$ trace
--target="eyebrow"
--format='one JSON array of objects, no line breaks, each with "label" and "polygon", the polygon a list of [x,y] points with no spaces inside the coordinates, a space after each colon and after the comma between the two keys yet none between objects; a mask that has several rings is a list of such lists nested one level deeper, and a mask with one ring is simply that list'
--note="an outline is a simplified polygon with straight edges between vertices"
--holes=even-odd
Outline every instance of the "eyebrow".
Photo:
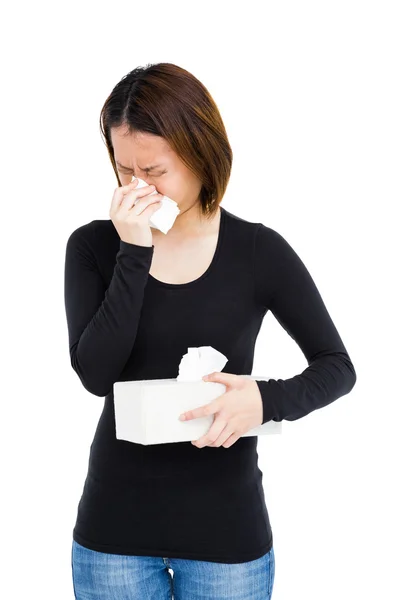
[{"label": "eyebrow", "polygon": [[[161,164],[156,164],[158,165],[153,165],[141,170],[148,172],[162,166]],[[116,163],[120,168],[130,171],[133,171],[133,169],[124,166],[120,163],[117,160]]]}]

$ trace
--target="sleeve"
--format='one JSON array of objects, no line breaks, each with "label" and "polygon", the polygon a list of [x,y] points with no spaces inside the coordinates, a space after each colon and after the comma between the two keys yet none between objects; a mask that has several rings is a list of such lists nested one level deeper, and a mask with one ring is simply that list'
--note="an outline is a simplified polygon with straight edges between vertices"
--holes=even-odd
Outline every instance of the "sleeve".
[{"label": "sleeve", "polygon": [[288,379],[256,380],[262,398],[263,410],[263,424],[269,420],[280,421],[284,420],[293,421],[305,416],[315,410],[323,407],[351,391],[356,381],[356,374],[353,364],[315,284],[309,272],[298,255],[286,240],[277,232],[261,223],[257,229],[255,243],[255,292],[257,301],[270,310],[280,324],[301,349],[309,366],[302,372]]},{"label": "sleeve", "polygon": [[64,286],[64,295],[69,341],[71,365],[79,377],[83,385],[90,393],[101,397],[108,394],[119,377],[129,357],[136,338],[145,289],[155,246],[142,246],[125,242],[121,240],[111,281],[107,289],[98,269],[92,242],[93,228],[84,225],[73,232],[67,241],[65,259]]}]

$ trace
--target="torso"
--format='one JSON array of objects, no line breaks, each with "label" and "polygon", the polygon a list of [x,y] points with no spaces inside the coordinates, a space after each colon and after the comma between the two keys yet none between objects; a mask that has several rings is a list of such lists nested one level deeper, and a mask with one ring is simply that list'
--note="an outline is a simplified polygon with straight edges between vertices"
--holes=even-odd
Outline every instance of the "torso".
[{"label": "torso", "polygon": [[217,247],[221,215],[219,210],[216,216],[208,226],[206,232],[199,236],[188,239],[173,240],[158,230],[153,230],[153,239],[154,251],[150,271],[150,275],[162,282],[176,284],[180,284],[187,283],[199,278],[209,267],[213,259]]}]

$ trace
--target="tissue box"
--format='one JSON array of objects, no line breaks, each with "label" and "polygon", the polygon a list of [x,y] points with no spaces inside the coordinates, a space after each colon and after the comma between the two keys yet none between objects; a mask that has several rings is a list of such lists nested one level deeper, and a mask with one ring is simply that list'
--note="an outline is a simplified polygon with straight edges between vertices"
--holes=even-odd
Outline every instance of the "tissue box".
[{"label": "tissue box", "polygon": [[[200,380],[192,381],[177,381],[177,379],[157,379],[153,380],[137,380],[121,382],[117,382],[113,385],[116,431],[116,438],[145,445],[189,441],[195,440],[207,433],[214,420],[214,415],[194,419],[187,421],[179,421],[179,415],[183,412],[208,404],[226,391],[226,385],[219,383]],[[267,434],[280,434],[282,429],[282,422],[269,421],[245,433],[242,437],[255,436]],[[260,380],[266,377],[243,375],[242,377]]]}]

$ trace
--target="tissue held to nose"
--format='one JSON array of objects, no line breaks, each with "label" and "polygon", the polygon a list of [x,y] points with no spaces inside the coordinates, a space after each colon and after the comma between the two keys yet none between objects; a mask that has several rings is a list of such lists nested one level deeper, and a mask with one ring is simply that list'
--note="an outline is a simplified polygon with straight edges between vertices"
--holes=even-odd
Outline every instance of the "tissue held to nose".
[{"label": "tissue held to nose", "polygon": [[[160,202],[160,208],[153,213],[149,221],[150,226],[160,230],[165,234],[170,230],[174,223],[176,218],[180,211],[176,202],[164,195]],[[143,180],[138,178],[138,184],[135,189],[146,187],[148,184]],[[157,194],[156,189],[148,195],[151,195]],[[132,182],[137,178],[132,177]]]}]

